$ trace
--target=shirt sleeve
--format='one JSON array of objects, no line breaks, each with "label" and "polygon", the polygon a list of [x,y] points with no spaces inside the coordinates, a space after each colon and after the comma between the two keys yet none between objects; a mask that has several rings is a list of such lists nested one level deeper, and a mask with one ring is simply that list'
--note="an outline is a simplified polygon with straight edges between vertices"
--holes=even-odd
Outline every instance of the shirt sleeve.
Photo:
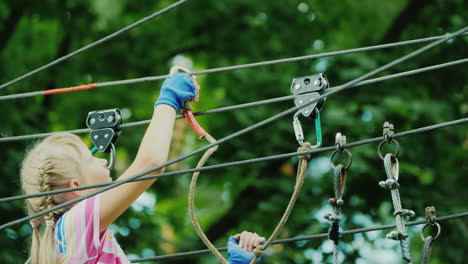
[{"label": "shirt sleeve", "polygon": [[100,244],[100,211],[100,194],[98,194],[82,201],[75,205],[60,218],[56,226],[56,238],[58,241],[58,247],[59,253],[64,254],[80,255],[85,258],[89,258],[97,254]]}]

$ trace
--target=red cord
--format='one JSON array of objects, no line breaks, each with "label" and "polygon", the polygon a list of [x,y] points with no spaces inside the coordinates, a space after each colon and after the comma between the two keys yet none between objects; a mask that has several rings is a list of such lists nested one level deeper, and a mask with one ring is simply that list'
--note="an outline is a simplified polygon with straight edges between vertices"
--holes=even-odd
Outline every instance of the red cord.
[{"label": "red cord", "polygon": [[43,95],[49,95],[54,94],[71,92],[89,89],[96,88],[98,87],[98,83],[93,83],[91,84],[83,85],[65,88],[54,89],[48,90],[43,91]]},{"label": "red cord", "polygon": [[185,111],[184,114],[188,122],[192,128],[200,137],[204,137],[206,134],[206,132],[204,130],[196,120],[192,112],[193,111]]}]

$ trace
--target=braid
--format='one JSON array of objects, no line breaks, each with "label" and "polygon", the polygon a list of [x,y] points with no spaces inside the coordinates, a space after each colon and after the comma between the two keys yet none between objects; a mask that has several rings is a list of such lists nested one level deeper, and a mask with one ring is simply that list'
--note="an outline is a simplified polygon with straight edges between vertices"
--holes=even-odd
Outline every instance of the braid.
[{"label": "braid", "polygon": [[[30,150],[23,162],[21,172],[21,180],[23,192],[27,194],[37,193],[50,191],[66,187],[69,181],[80,177],[80,166],[82,149],[86,149],[82,141],[75,135],[63,133],[51,136],[39,143]],[[56,211],[51,212],[30,221],[33,228],[30,261],[31,264],[57,264],[57,251],[55,246],[54,231],[55,221],[69,208],[65,207]],[[51,195],[26,199],[27,213],[31,215],[51,208],[66,201],[66,195],[62,194]]]}]

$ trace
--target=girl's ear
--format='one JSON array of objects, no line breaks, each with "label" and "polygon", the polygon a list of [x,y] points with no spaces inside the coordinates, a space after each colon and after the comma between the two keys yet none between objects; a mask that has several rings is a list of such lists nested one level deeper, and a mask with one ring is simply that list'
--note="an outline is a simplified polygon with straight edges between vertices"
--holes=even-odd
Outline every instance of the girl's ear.
[{"label": "girl's ear", "polygon": [[[81,182],[77,179],[71,179],[68,184],[68,188],[73,188],[82,186]],[[82,196],[86,190],[80,190],[71,192],[69,193],[72,194],[75,196]]]}]

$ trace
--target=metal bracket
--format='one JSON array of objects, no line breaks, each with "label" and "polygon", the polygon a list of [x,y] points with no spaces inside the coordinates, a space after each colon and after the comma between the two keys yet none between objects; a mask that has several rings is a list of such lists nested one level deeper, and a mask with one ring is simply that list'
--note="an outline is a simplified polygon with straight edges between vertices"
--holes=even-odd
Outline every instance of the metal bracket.
[{"label": "metal bracket", "polygon": [[[291,85],[291,92],[296,95],[294,101],[296,106],[301,106],[306,104],[318,98],[329,86],[328,80],[324,74],[321,73],[308,76],[294,78]],[[325,99],[322,99],[318,101],[300,109],[299,111],[306,117],[315,118],[316,108],[319,112],[323,106]]]},{"label": "metal bracket", "polygon": [[95,147],[94,149],[100,152],[111,152],[111,159],[108,166],[110,170],[113,166],[115,158],[115,151],[114,144],[121,132],[120,126],[123,122],[120,110],[118,109],[110,109],[106,110],[95,111],[89,112],[86,120],[86,124],[89,129],[91,129],[90,133],[90,137],[92,142]]},{"label": "metal bracket", "polygon": [[[329,86],[328,81],[323,73],[313,75],[295,78],[293,80],[290,88],[292,93],[295,95],[294,102],[296,106],[303,106],[317,99]],[[320,147],[322,141],[320,115],[320,111],[324,105],[325,99],[320,99],[320,100],[298,110],[293,117],[293,125],[297,141],[302,147],[304,144],[304,137],[302,127],[298,117],[301,113],[304,116],[315,120],[317,143],[311,147],[312,149]]]}]

